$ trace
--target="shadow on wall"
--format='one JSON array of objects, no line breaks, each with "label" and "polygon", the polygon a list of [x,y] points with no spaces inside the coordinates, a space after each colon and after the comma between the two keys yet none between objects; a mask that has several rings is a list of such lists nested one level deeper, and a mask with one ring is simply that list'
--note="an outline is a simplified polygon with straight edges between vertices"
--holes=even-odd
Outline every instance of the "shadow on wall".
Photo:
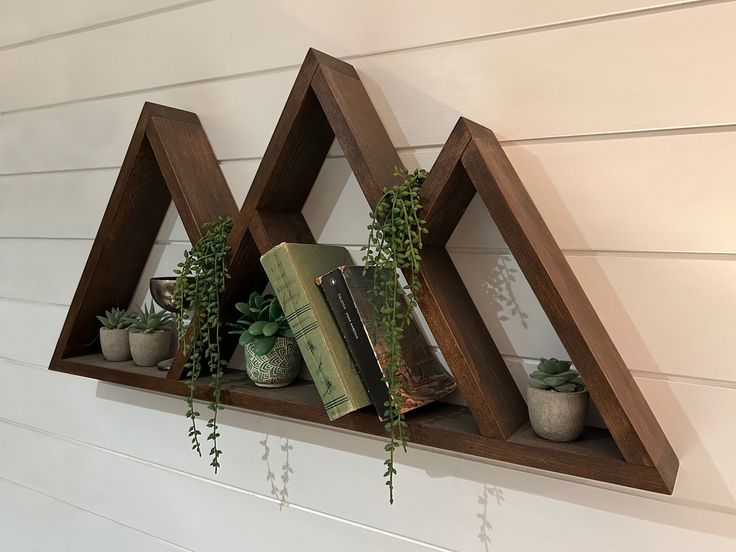
[{"label": "shadow on wall", "polygon": [[513,287],[517,282],[515,275],[519,270],[512,267],[505,255],[497,255],[493,265],[489,270],[486,278],[481,285],[490,302],[494,306],[498,318],[502,323],[517,316],[523,328],[528,329],[529,314],[523,311],[514,291]]},{"label": "shadow on wall", "polygon": [[[705,489],[714,500],[736,509],[736,501],[697,432],[669,386],[663,384],[657,386],[658,391],[655,404],[654,397],[647,397],[651,407],[658,406],[653,411],[680,459],[680,471],[674,495],[682,488],[682,479],[696,481],[702,494]],[[567,259],[577,276],[585,268],[587,282],[594,282],[596,302],[592,305],[599,312],[603,309],[612,314],[611,318],[617,320],[617,334],[625,336],[623,342],[614,342],[629,369],[647,372],[662,373],[667,371],[661,369],[640,334],[613,286],[599,263],[591,259],[582,266],[570,261],[571,256]],[[522,147],[518,147],[514,156],[517,163],[522,159],[528,173],[534,174],[534,178],[529,187],[537,201],[543,200],[555,206],[555,212],[560,220],[558,226],[564,226],[567,234],[571,235],[575,243],[583,244],[583,249],[589,248],[586,240],[542,164],[532,155]],[[698,477],[688,474],[689,459],[697,460]],[[736,533],[730,530],[727,536],[732,536]],[[584,289],[590,298],[590,289]],[[584,255],[589,258],[593,255]]]},{"label": "shadow on wall", "polygon": [[285,441],[280,445],[280,450],[284,458],[284,462],[281,467],[281,489],[276,485],[276,477],[271,467],[270,459],[271,455],[271,450],[269,446],[269,441],[270,435],[266,434],[263,440],[258,442],[263,448],[264,452],[261,458],[265,465],[267,473],[266,477],[266,481],[270,488],[270,494],[279,501],[279,507],[281,510],[289,505],[288,498],[288,485],[290,477],[293,472],[289,459],[290,451],[294,449],[288,438],[281,440]]},{"label": "shadow on wall", "polygon": [[[526,493],[632,518],[729,537],[736,538],[736,525],[712,521],[693,508],[686,516],[680,506],[668,504],[665,496],[651,501],[652,494],[639,491],[620,492],[617,487],[600,484],[577,484],[575,478],[545,474],[526,468],[507,469],[496,463],[412,447],[410,454],[400,456],[402,467],[424,471],[430,478],[457,478],[481,484],[481,493],[476,498],[481,511],[474,516],[480,521],[479,540],[487,551],[491,543],[492,522],[491,507],[499,508],[510,493]],[[269,493],[283,508],[289,505],[288,485],[294,471],[289,460],[293,442],[309,443],[381,461],[384,456],[374,437],[347,435],[348,431],[322,428],[275,418],[228,409],[223,412],[221,423],[265,435],[261,443]],[[688,459],[697,456],[701,483],[711,494],[733,504],[733,498],[725,482],[708,456],[706,449],[674,395],[662,384],[662,396],[657,397],[658,415],[682,462],[682,473],[688,472]],[[629,349],[620,352],[632,366],[655,372],[656,362],[640,337],[634,351],[631,347],[632,339],[637,335],[636,328],[602,270],[596,264],[590,272],[606,297],[606,308],[615,309],[620,324],[630,328]],[[100,382],[96,390],[99,398],[180,415],[184,412],[181,400]],[[525,328],[527,315],[521,310],[512,289],[515,279],[514,269],[500,260],[490,271],[487,292],[499,304],[499,316],[520,316]],[[555,187],[536,159],[526,153],[525,163],[538,166],[535,188],[544,187],[547,198],[555,193]],[[273,438],[280,438],[281,485],[277,483],[271,464],[273,460],[270,444]],[[558,207],[557,216],[573,221],[559,197],[553,199]]]},{"label": "shadow on wall", "polygon": [[[736,529],[730,516],[724,515],[717,519],[709,512],[668,503],[666,498],[641,491],[631,490],[622,493],[619,487],[591,482],[568,476],[559,476],[531,468],[515,467],[453,453],[438,452],[416,445],[410,446],[409,454],[399,456],[399,470],[420,470],[433,479],[455,478],[480,484],[480,493],[466,499],[473,501],[474,528],[478,531],[479,512],[487,514],[486,520],[493,525],[485,531],[491,538],[491,531],[499,530],[493,520],[495,514],[491,504],[500,493],[507,505],[510,497],[517,494],[537,496],[635,519],[732,538],[736,538]],[[375,475],[376,481],[380,481],[379,465],[383,462],[382,438],[358,435],[342,429],[329,429],[270,416],[250,413],[227,408],[220,415],[223,432],[230,427],[270,436],[261,440],[261,447],[269,446],[267,473],[277,477],[271,465],[274,461],[271,455],[272,439],[278,435],[282,447],[288,445],[289,459],[283,447],[278,461],[283,462],[281,487],[275,482],[278,497],[271,494],[272,488],[269,475],[267,494],[281,504],[281,496],[284,486],[286,501],[281,507],[291,504],[288,487],[294,470],[291,456],[295,443],[307,444],[334,450],[336,454],[341,453],[375,460],[377,468]],[[97,394],[99,398],[183,416],[184,406],[181,399],[99,382]],[[479,499],[485,494],[483,486],[488,486],[489,507],[485,509]],[[422,489],[431,488],[432,482],[424,480]],[[182,455],[188,452],[182,436]],[[261,448],[259,453],[263,459],[265,448]],[[223,470],[223,478],[231,478]]]},{"label": "shadow on wall", "polygon": [[495,506],[500,507],[505,500],[503,490],[499,487],[483,484],[481,493],[478,498],[478,502],[481,506],[481,511],[475,516],[481,521],[480,529],[478,537],[483,546],[485,551],[488,552],[492,543],[490,532],[493,531],[493,527],[489,520],[489,506],[491,502],[495,503]]}]

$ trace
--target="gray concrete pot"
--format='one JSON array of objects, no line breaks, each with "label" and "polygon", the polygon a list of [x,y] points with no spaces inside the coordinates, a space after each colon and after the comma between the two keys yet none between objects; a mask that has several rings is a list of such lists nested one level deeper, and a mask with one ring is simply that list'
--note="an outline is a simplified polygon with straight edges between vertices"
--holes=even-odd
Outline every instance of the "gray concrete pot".
[{"label": "gray concrete pot", "polygon": [[131,359],[131,355],[128,332],[128,329],[109,329],[104,327],[100,329],[100,341],[102,353],[105,359],[112,362],[126,361]]},{"label": "gray concrete pot", "polygon": [[282,387],[290,384],[297,377],[301,364],[301,355],[295,339],[279,336],[273,348],[267,354],[260,356],[255,353],[255,341],[244,346],[246,371],[247,375],[257,386],[271,388]]},{"label": "gray concrete pot", "polygon": [[587,415],[589,396],[587,390],[570,393],[562,393],[550,390],[539,389],[529,384],[527,390],[527,401],[531,426],[537,435],[548,440],[563,442],[573,441],[579,437],[584,429]]},{"label": "gray concrete pot", "polygon": [[151,333],[129,331],[129,337],[131,354],[134,362],[136,365],[145,367],[154,366],[159,362],[165,359],[169,356],[170,341],[170,330],[163,330]]}]

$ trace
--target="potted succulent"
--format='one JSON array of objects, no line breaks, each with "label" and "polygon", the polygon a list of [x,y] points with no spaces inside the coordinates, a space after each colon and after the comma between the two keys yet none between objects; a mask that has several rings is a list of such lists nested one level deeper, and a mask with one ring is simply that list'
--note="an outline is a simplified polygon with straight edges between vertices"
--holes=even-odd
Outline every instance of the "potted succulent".
[{"label": "potted succulent", "polygon": [[104,316],[96,316],[102,325],[99,332],[102,353],[105,359],[113,362],[126,361],[131,359],[131,355],[128,332],[128,328],[136,321],[136,314],[123,309],[113,308],[110,310],[106,311]]},{"label": "potted succulent", "polygon": [[562,442],[573,441],[580,436],[585,426],[588,406],[588,392],[577,371],[571,368],[571,361],[564,361],[553,358],[548,359],[542,358],[536,371],[530,374],[530,379],[527,391],[527,400],[531,425],[536,434],[545,439]]},{"label": "potted succulent", "polygon": [[171,334],[170,323],[172,319],[171,314],[165,311],[156,311],[152,301],[149,309],[146,305],[130,327],[129,336],[131,356],[136,365],[146,367],[153,366],[168,357],[171,343]]},{"label": "potted succulent", "polygon": [[241,314],[239,320],[231,326],[236,328],[228,333],[239,335],[239,342],[244,348],[245,353],[246,371],[249,377],[257,386],[274,388],[289,385],[297,376],[301,363],[301,356],[293,333],[277,299],[271,295],[262,295],[255,292],[250,295],[248,303],[237,303],[236,308]]}]

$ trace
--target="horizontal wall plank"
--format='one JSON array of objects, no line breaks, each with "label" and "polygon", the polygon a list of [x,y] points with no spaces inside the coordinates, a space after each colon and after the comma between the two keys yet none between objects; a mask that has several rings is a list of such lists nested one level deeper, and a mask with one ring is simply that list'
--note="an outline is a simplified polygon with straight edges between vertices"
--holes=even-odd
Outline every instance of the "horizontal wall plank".
[{"label": "horizontal wall plank", "polygon": [[[582,480],[562,479],[459,458],[412,447],[408,455],[399,455],[398,500],[389,511],[381,479],[383,450],[379,440],[227,409],[222,418],[223,469],[217,477],[208,472],[207,462],[191,453],[187,444],[184,400],[56,373],[2,363],[7,383],[17,382],[45,409],[34,408],[8,384],[0,388],[0,417],[113,451],[118,456],[137,458],[209,482],[270,496],[272,488],[266,474],[273,472],[278,493],[284,489],[280,477],[286,457],[282,446],[290,445],[288,463],[293,471],[287,483],[289,508],[305,506],[334,517],[458,550],[471,549],[480,523],[476,516],[482,509],[477,500],[484,487],[501,490],[504,501],[489,508],[488,517],[495,529],[491,536],[508,545],[533,512],[554,509],[578,520],[582,531],[611,530],[611,523],[642,523],[654,532],[698,531],[732,538],[736,537],[731,515],[688,507],[684,504],[716,498],[711,507],[734,510],[734,500],[727,490],[733,487],[736,470],[728,448],[730,444],[728,425],[733,416],[735,391],[652,380],[638,381],[682,459],[682,467],[674,498],[651,500],[652,494],[606,485],[591,487]],[[192,496],[187,477],[177,477],[179,490],[166,491],[157,486],[168,477],[164,470],[118,473],[117,461],[99,460],[121,484],[150,486],[150,494],[141,490],[152,508],[158,507],[156,496],[166,496],[175,503],[180,496]],[[77,480],[76,469],[89,470],[87,453],[68,456],[63,465],[69,467],[64,479],[46,473],[40,463],[53,456],[56,445],[44,443],[51,451],[38,458],[29,448],[26,458],[33,458],[44,491],[57,496],[65,479],[72,488]],[[549,529],[531,523],[524,534],[530,545]],[[108,491],[109,501],[125,501],[117,484]],[[95,481],[96,467],[82,485],[82,493]],[[116,512],[108,511],[107,499],[101,513],[123,522]],[[134,526],[150,532],[139,520],[125,520]],[[268,459],[263,459],[265,438],[269,449]],[[96,412],[94,423],[89,422],[90,408]],[[324,478],[325,465],[330,467],[331,478]],[[707,404],[719,415],[712,420]],[[453,496],[449,510],[446,496]],[[544,523],[555,522],[546,515]]]},{"label": "horizontal wall plank", "polygon": [[[186,9],[124,23],[0,53],[0,69],[5,83],[0,102],[0,111],[4,111],[192,81],[300,64],[307,48],[313,46],[338,57],[411,47],[575,20],[659,5],[674,5],[682,2],[658,2],[651,0],[599,0],[582,3],[571,0],[558,1],[553,5],[526,0],[514,3],[473,1],[464,3],[460,11],[455,5],[440,0],[388,2],[322,0],[299,6],[285,0],[246,4],[238,0],[217,0]],[[426,29],[432,32],[395,32],[395,21],[410,21],[414,28]],[[261,48],[277,35],[279,39],[278,48]],[[256,50],[259,55],[246,55]]]},{"label": "horizontal wall plank", "polygon": [[[730,230],[736,223],[734,190],[727,175],[736,174],[736,161],[731,153],[736,147],[736,131],[576,141],[559,143],[508,145],[504,148],[562,249],[604,251],[618,250],[663,252],[736,253],[736,236]],[[118,170],[103,170],[0,177],[0,236],[17,237],[94,238]],[[305,217],[319,243],[363,244],[367,238],[368,206],[345,158],[328,158],[304,209]],[[506,247],[482,202],[475,197],[447,246],[458,249],[496,249]],[[260,160],[226,162],[221,166],[237,201],[242,203]],[[409,167],[431,168],[439,149],[402,151],[401,160]],[[164,240],[186,240],[184,228],[179,221],[158,237]]]},{"label": "horizontal wall plank", "polygon": [[100,223],[117,175],[117,169],[106,170],[7,176],[0,177],[0,193],[2,197],[0,204],[0,236],[5,237],[82,238],[94,238]]},{"label": "horizontal wall plank", "polygon": [[[4,455],[0,462],[0,476],[34,488],[39,491],[162,539],[195,550],[240,551],[244,543],[256,550],[276,551],[300,548],[304,542],[320,542],[319,550],[334,551],[344,550],[344,542],[355,542],[355,550],[366,552],[381,549],[410,552],[432,549],[423,545],[394,537],[385,533],[296,508],[279,508],[278,501],[266,500],[234,488],[221,486],[158,466],[83,446],[5,423],[0,423],[0,434],[5,442],[11,442],[24,451],[23,455]],[[199,509],[212,512],[213,519],[203,519],[197,514]]]},{"label": "horizontal wall plank", "polygon": [[[735,37],[722,22],[736,15],[735,3],[715,3],[699,7],[526,34],[512,34],[492,40],[481,40],[362,58],[354,61],[392,139],[400,147],[443,144],[460,113],[495,130],[501,139],[513,139],[732,123],[736,122],[736,110],[729,94],[734,85],[720,52],[733,50]],[[262,155],[297,71],[293,69],[252,75],[238,79],[204,83],[6,115],[0,128],[0,172],[7,173],[119,165],[134,123],[145,99],[199,112],[219,159],[252,158]],[[692,39],[682,41],[681,28],[688,28]]]},{"label": "horizontal wall plank", "polygon": [[610,257],[568,257],[568,260],[604,324],[631,369],[731,381],[735,381],[732,361],[720,362],[719,359],[731,359],[733,354],[734,321],[736,317],[736,296],[733,292],[736,279],[736,261]]},{"label": "horizontal wall plank", "polygon": [[[729,363],[706,360],[730,358],[731,354],[732,321],[736,315],[736,299],[724,290],[732,289],[736,276],[736,262],[712,260],[567,255],[568,261],[611,337],[631,370],[718,380],[736,381],[735,375]],[[565,355],[563,348],[517,265],[510,256],[452,253],[453,260],[488,328],[504,354],[531,357]]]},{"label": "horizontal wall plank", "polygon": [[3,536],[3,545],[7,550],[17,552],[55,550],[73,550],[77,552],[97,552],[104,550],[111,552],[187,552],[185,548],[167,543],[50,497],[17,485],[5,480],[0,480],[0,532]]},{"label": "horizontal wall plank", "polygon": [[92,244],[92,240],[78,240],[0,239],[0,297],[18,299],[46,303],[69,304],[80,278]]},{"label": "horizontal wall plank", "polygon": [[[736,131],[677,135],[663,135],[552,143],[506,145],[504,149],[559,245],[562,249],[736,253],[736,189],[730,185],[736,175]],[[448,245],[452,247],[498,247],[501,243],[497,230],[481,201],[476,195]]]},{"label": "horizontal wall plank", "polygon": [[0,298],[0,318],[3,322],[0,331],[0,357],[6,358],[42,366],[48,366],[68,310],[67,306],[25,302]]},{"label": "horizontal wall plank", "polygon": [[71,104],[42,110],[3,115],[0,127],[0,170],[1,174],[67,169],[115,167],[121,164],[144,102],[149,101],[197,112],[212,143],[214,151],[220,159],[247,158],[258,157],[263,153],[296,75],[296,69],[290,71],[262,74],[232,81],[206,83],[77,104]]},{"label": "horizontal wall plank", "polygon": [[127,0],[123,2],[101,2],[97,0],[76,0],[72,2],[59,2],[55,0],[36,0],[29,2],[22,0],[3,0],[2,5],[2,18],[0,18],[0,48],[82,29],[86,27],[95,26],[157,10],[182,4],[189,4],[184,0]]},{"label": "horizontal wall plank", "polygon": [[[723,291],[731,288],[736,278],[736,262],[729,260],[572,255],[567,258],[607,329],[630,368],[638,371],[736,382],[736,376],[726,362],[702,362],[708,358],[730,358],[730,320],[736,316],[736,301]],[[504,355],[531,358],[554,356],[567,357],[564,349],[514,259],[508,254],[451,252],[453,260],[488,328]],[[0,295],[10,299],[69,304],[92,242],[84,240],[0,240],[0,259],[17,259],[12,262],[5,261],[4,277],[0,283]],[[134,306],[149,302],[148,281],[150,277],[172,275],[187,246],[184,242],[154,246],[134,297]],[[28,325],[24,331],[33,331],[34,317],[25,312],[26,304],[6,300],[2,306],[10,312],[4,319],[15,333],[24,320]],[[34,332],[40,350],[51,351],[59,329],[44,321],[45,333]],[[362,256],[358,247],[350,246],[358,264]],[[11,358],[34,362],[26,357],[5,354]],[[54,285],[49,285],[48,273],[54,273]],[[672,346],[678,343],[688,343],[688,347]],[[28,351],[32,358],[38,358],[35,351]],[[50,312],[57,313],[57,307],[49,306]],[[33,307],[43,312],[44,304]],[[58,314],[51,314],[51,319],[58,319]]]}]

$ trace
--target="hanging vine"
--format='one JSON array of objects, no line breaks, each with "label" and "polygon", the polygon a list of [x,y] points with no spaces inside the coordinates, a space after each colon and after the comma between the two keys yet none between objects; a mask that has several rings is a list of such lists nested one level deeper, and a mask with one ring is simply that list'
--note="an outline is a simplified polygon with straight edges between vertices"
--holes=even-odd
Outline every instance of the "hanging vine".
[{"label": "hanging vine", "polygon": [[[402,360],[400,343],[406,327],[411,323],[414,309],[417,305],[416,295],[420,288],[419,274],[421,261],[422,236],[427,233],[424,220],[420,218],[421,205],[419,189],[428,176],[426,170],[418,169],[411,173],[403,168],[396,168],[394,175],[403,178],[402,182],[390,189],[384,189],[384,194],[372,212],[368,244],[364,260],[366,269],[373,269],[373,294],[377,328],[381,329],[387,347],[384,377],[389,396],[384,416],[387,420],[385,427],[389,439],[384,448],[389,457],[385,460],[386,471],[384,475],[390,494],[390,504],[394,501],[395,452],[400,446],[405,452],[407,445],[407,426],[402,412],[403,400],[403,388],[398,375]],[[407,284],[402,286],[399,274],[403,269]]]},{"label": "hanging vine", "polygon": [[[201,415],[195,408],[194,395],[203,365],[207,366],[212,377],[213,397],[208,407],[212,413],[207,425],[210,431],[207,440],[213,442],[209,454],[212,459],[210,463],[216,474],[220,466],[219,458],[222,452],[218,447],[219,430],[217,420],[219,411],[223,409],[220,401],[223,368],[228,362],[221,358],[220,350],[221,334],[220,297],[229,276],[226,263],[226,256],[229,250],[228,237],[232,227],[232,218],[221,217],[204,225],[205,233],[192,248],[184,253],[184,261],[178,264],[175,296],[178,308],[177,327],[179,340],[185,354],[189,393],[187,400],[188,409],[186,416],[191,422],[189,433],[193,449],[201,456],[200,431],[197,426],[197,418]],[[192,312],[190,325],[186,327],[184,321],[190,317],[188,312]]]}]

